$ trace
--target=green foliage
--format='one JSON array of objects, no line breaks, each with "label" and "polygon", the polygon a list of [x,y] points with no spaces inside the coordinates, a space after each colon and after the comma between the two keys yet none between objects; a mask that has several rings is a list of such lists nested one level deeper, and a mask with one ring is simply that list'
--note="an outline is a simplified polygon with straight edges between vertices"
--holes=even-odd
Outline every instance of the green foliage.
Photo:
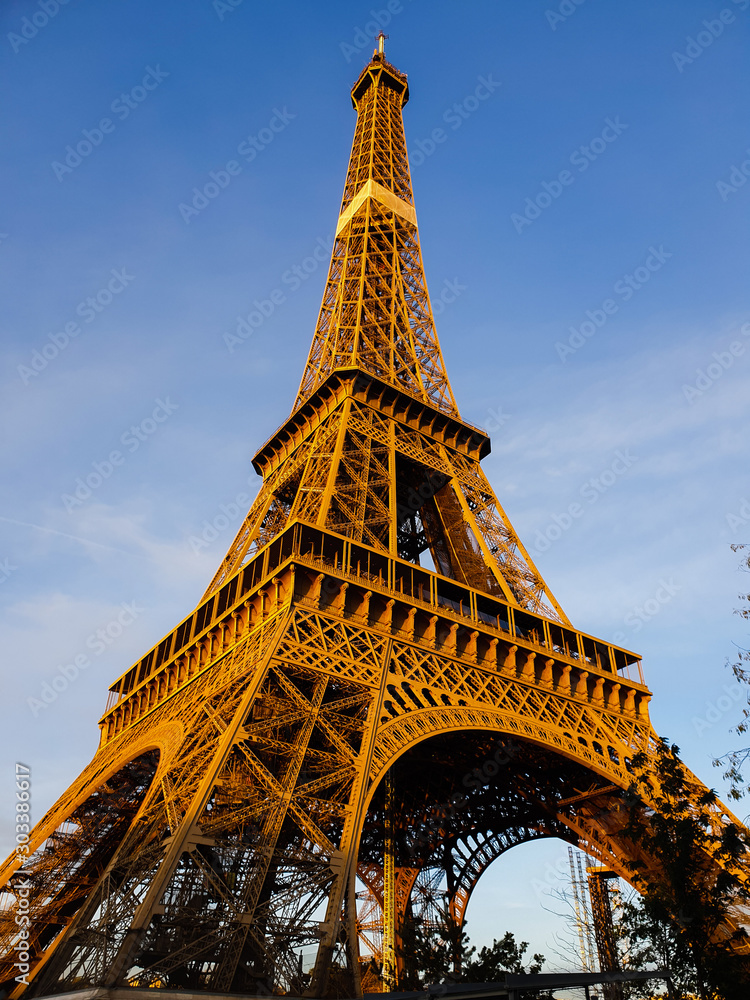
[{"label": "green foliage", "polygon": [[[743,930],[731,927],[730,910],[735,904],[749,901],[735,872],[739,863],[745,864],[749,846],[745,833],[732,823],[717,823],[715,792],[693,786],[678,755],[678,748],[661,739],[652,755],[636,754],[632,761],[634,779],[629,790],[629,820],[624,832],[640,849],[641,860],[630,863],[636,884],[645,898],[644,917],[657,927],[670,925],[670,961],[695,970],[697,993],[705,999],[746,1000],[750,992],[747,959],[739,957],[731,946],[748,937]],[[660,947],[658,932],[653,947]]]},{"label": "green foliage", "polygon": [[[623,902],[616,930],[619,937],[623,971],[643,971],[657,969],[669,969],[671,976],[673,989],[680,999],[694,996],[697,989],[695,968],[690,951],[686,948],[679,924],[658,918],[648,900],[637,895],[633,900]],[[642,984],[629,984],[625,989],[625,995],[631,1000],[638,1000],[653,997],[654,983],[646,982]]]},{"label": "green foliage", "polygon": [[[713,761],[715,766],[725,766],[724,776],[730,783],[730,797],[736,801],[743,797],[750,789],[744,770],[750,758],[750,746],[729,753]],[[738,660],[730,666],[737,682],[743,685],[746,689],[750,688],[750,649],[738,647]],[[742,719],[733,731],[740,735],[747,734],[750,730],[750,707],[745,707],[742,711]],[[746,620],[750,621],[750,594],[739,594],[740,599],[748,602],[748,606],[741,606],[733,612]],[[746,570],[750,570],[750,554],[743,556],[741,564]],[[736,552],[749,548],[744,544],[735,544],[730,547]],[[750,692],[746,696],[746,703],[750,705]]]},{"label": "green foliage", "polygon": [[[421,922],[407,920],[403,935],[403,949],[405,973],[402,989],[417,989],[425,985],[442,982],[494,982],[502,980],[506,974],[539,973],[545,960],[544,955],[534,954],[530,964],[524,965],[524,956],[528,948],[528,942],[516,942],[513,932],[506,932],[500,940],[494,940],[491,947],[482,947],[477,956],[475,945],[471,945],[463,924],[458,926],[446,912],[439,915],[437,925],[425,925]],[[527,1000],[535,1000],[530,994]]]},{"label": "green foliage", "polygon": [[459,981],[461,977],[461,969],[476,949],[469,945],[468,937],[462,925],[460,928],[447,914],[441,914],[437,925],[426,925],[420,921],[413,924],[411,928],[411,935],[405,927],[404,936],[404,946],[405,964],[410,973],[410,988],[418,988],[420,984],[425,984],[449,981]]},{"label": "green foliage", "polygon": [[508,932],[499,940],[494,940],[491,947],[482,947],[476,958],[470,957],[465,965],[462,977],[463,981],[479,983],[499,981],[507,974],[539,973],[545,960],[544,955],[534,953],[532,962],[526,967],[523,962],[523,957],[528,948],[528,942],[517,943],[512,932]]}]

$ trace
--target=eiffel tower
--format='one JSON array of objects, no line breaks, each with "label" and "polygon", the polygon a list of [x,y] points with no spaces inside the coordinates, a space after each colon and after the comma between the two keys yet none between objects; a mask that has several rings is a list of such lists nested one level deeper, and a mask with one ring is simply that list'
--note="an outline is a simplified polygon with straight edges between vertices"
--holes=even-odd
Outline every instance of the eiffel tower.
[{"label": "eiffel tower", "polygon": [[[351,90],[357,121],[327,282],[308,360],[290,417],[258,450],[253,461],[262,489],[197,609],[113,683],[101,722],[101,743],[90,765],[31,831],[27,857],[13,855],[3,866],[2,979],[10,996],[46,996],[84,990],[113,997],[139,987],[213,994],[358,996],[362,972],[377,958],[377,989],[396,986],[403,977],[408,928],[416,914],[428,922],[444,902],[459,926],[475,884],[495,858],[518,843],[553,836],[582,847],[603,866],[629,880],[634,847],[623,832],[631,757],[657,746],[638,655],[574,628],[520,542],[480,467],[491,446],[487,434],[461,417],[445,371],[424,277],[402,118],[409,93],[406,76],[385,60],[382,41]],[[28,903],[29,936],[18,950],[19,892]],[[719,809],[716,822],[735,819]],[[696,799],[706,788],[695,778]]]}]

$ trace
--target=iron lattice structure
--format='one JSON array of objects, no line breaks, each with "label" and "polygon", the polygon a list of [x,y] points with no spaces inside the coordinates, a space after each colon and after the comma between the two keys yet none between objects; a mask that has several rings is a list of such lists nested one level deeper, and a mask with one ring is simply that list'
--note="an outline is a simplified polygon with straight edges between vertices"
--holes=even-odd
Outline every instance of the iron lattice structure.
[{"label": "iron lattice structure", "polygon": [[[13,997],[46,995],[93,987],[137,987],[252,994],[358,995],[361,964],[377,977],[383,955],[383,900],[389,900],[385,931],[397,957],[388,979],[408,980],[404,935],[416,918],[434,922],[445,908],[460,923],[473,888],[490,863],[510,847],[536,837],[560,836],[626,879],[638,850],[625,834],[630,757],[656,744],[637,655],[575,630],[549,591],[506,517],[479,465],[490,449],[487,434],[461,419],[445,373],[423,273],[402,121],[407,79],[377,52],[352,89],[357,126],[322,308],[294,410],[253,459],[264,485],[204,598],[191,614],[112,685],[94,761],[32,830],[27,863],[11,857],[3,868],[3,977]],[[29,986],[15,981],[15,885],[30,886]],[[395,809],[386,816],[386,776]],[[735,818],[717,808],[716,824]],[[419,563],[429,553],[435,572]]]},{"label": "iron lattice structure", "polygon": [[[600,972],[622,972],[617,945],[617,936],[614,924],[611,893],[609,883],[617,878],[616,873],[600,866],[595,866],[587,869],[588,884]],[[624,1000],[623,985],[616,983],[603,984],[604,1000]]]}]

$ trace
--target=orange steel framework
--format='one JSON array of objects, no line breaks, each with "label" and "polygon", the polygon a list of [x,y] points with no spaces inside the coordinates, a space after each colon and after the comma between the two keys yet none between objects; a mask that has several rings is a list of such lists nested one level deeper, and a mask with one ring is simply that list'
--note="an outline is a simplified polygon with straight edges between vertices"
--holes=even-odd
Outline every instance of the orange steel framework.
[{"label": "orange steel framework", "polygon": [[[617,874],[601,866],[587,867],[587,878],[599,963],[599,972],[622,972],[618,953],[609,882],[617,878]],[[618,983],[603,984],[602,989],[604,1000],[624,1000],[623,984]]]},{"label": "orange steel framework", "polygon": [[[3,980],[12,997],[49,995],[87,988],[149,987],[207,993],[358,995],[364,960],[395,984],[409,972],[402,939],[408,922],[445,906],[460,923],[475,883],[495,858],[519,842],[557,835],[627,880],[636,849],[624,834],[630,757],[656,743],[637,655],[573,628],[506,518],[479,464],[490,448],[486,433],[461,418],[445,372],[424,277],[402,120],[407,78],[385,60],[381,45],[351,90],[357,123],[328,277],[313,342],[292,414],[253,457],[264,484],[199,607],[111,686],[96,757],[32,831],[26,862],[12,856],[3,867]],[[16,892],[20,884],[29,891],[28,973],[16,980]],[[395,968],[382,953],[384,896],[386,942],[396,950]],[[386,809],[385,776],[390,773],[393,809]],[[722,807],[716,809],[716,825],[734,818]]]}]

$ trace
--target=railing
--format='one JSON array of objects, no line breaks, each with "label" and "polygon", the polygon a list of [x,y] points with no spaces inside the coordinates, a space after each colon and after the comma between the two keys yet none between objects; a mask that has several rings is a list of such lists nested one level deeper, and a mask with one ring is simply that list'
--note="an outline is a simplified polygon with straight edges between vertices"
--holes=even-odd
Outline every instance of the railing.
[{"label": "railing", "polygon": [[400,598],[464,622],[471,621],[495,628],[501,633],[540,645],[575,664],[586,665],[640,684],[644,684],[639,658],[636,654],[602,641],[537,614],[508,604],[498,598],[446,578],[417,565],[394,557],[320,528],[296,522],[260,550],[221,587],[112,685],[107,703],[107,710],[159,670],[161,666],[206,636],[214,624],[241,606],[249,594],[265,583],[290,559],[373,585],[394,598]]},{"label": "railing", "polygon": [[[531,613],[518,612],[499,602],[506,613],[506,618],[500,613],[493,615],[477,610],[471,601],[461,603],[437,594],[427,601],[421,596],[395,589],[385,582],[384,576],[352,569],[309,553],[302,555],[294,555],[294,562],[312,569],[329,573],[396,599],[403,599],[427,612],[438,612],[466,625],[472,622],[488,626],[499,633],[506,639],[519,639],[546,648],[556,657],[582,669],[593,670],[645,686],[642,675],[640,661],[633,654],[569,629],[565,632],[577,637],[576,648],[571,649],[551,642],[549,629],[525,630],[514,625],[514,618]],[[578,650],[579,643],[582,649],[585,641],[598,644],[592,650],[595,655],[586,655]],[[614,657],[608,651],[632,657],[630,661],[625,660],[613,670]],[[603,663],[601,656],[603,649],[609,653]],[[539,623],[543,625],[547,620],[538,618]],[[558,623],[547,623],[559,627]]]}]

